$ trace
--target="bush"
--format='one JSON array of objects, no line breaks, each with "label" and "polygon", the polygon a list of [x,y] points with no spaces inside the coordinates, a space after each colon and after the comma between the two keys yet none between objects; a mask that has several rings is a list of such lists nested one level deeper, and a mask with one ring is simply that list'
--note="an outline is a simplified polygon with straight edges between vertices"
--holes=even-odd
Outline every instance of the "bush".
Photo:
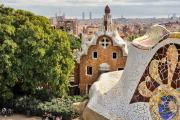
[{"label": "bush", "polygon": [[38,115],[38,116],[42,115],[42,112],[39,108],[38,110],[38,106],[41,102],[42,104],[42,101],[32,97],[23,96],[25,97],[21,97],[15,100],[14,101],[15,105],[14,103],[14,108],[15,112],[23,114],[27,114],[27,112],[30,112],[31,115]]},{"label": "bush", "polygon": [[17,113],[25,114],[26,115],[30,113],[32,115],[42,116],[45,112],[52,113],[52,115],[56,115],[64,117],[63,118],[63,120],[72,120],[70,119],[80,116],[72,110],[72,104],[76,102],[81,102],[88,98],[87,97],[77,96],[69,96],[65,98],[54,98],[49,101],[44,101],[37,99],[33,97],[29,97],[25,96],[23,97],[21,97],[15,100],[14,101],[14,111]]},{"label": "bush", "polygon": [[78,116],[78,114],[73,112],[72,108],[72,104],[76,102],[81,102],[85,100],[86,98],[87,97],[75,96],[74,97],[68,96],[70,97],[62,98],[55,98],[50,101],[51,102],[46,102],[39,104],[38,108],[42,110],[43,111],[50,112],[54,114],[55,115],[60,115],[64,117],[62,118],[68,120],[77,116]]},{"label": "bush", "polygon": [[33,93],[33,97],[42,101],[47,101],[51,100],[54,96],[58,96],[57,93],[56,93],[50,89],[40,89],[35,91],[37,92],[34,94]]}]

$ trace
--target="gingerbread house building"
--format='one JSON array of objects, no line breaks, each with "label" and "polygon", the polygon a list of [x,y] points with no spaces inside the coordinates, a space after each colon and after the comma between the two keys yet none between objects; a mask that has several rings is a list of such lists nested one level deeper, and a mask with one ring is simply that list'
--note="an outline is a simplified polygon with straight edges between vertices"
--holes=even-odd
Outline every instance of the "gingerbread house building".
[{"label": "gingerbread house building", "polygon": [[105,8],[105,14],[103,18],[103,22],[102,27],[94,36],[90,41],[86,38],[84,34],[81,47],[82,48],[80,52],[77,53],[76,58],[75,78],[76,83],[79,84],[80,92],[82,94],[88,93],[88,91],[90,87],[94,82],[98,80],[99,75],[105,72],[121,70],[124,69],[125,63],[126,63],[127,53],[127,46],[125,42],[119,35],[116,29],[113,28],[109,5],[108,7],[107,5]]}]

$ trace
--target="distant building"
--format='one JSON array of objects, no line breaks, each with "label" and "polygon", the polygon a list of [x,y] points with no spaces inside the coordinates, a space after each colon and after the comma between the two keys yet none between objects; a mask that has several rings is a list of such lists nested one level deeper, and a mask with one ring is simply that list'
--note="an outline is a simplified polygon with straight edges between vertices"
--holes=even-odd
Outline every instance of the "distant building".
[{"label": "distant building", "polygon": [[50,21],[53,27],[57,29],[60,29],[69,33],[73,33],[73,34],[77,35],[78,31],[77,30],[77,19],[73,19],[69,18],[70,19],[65,18],[64,14],[63,16],[58,16],[50,18]]},{"label": "distant building", "polygon": [[95,34],[93,38],[89,41],[85,36],[82,41],[82,50],[76,54],[76,61],[77,61],[75,69],[75,83],[79,84],[80,92],[81,94],[85,94],[88,93],[90,86],[98,79],[99,75],[105,72],[120,70],[124,69],[125,64],[126,62],[127,54],[126,47],[127,47],[125,42],[124,41],[119,35],[117,31],[118,30],[113,30],[111,17],[110,10],[109,6],[106,6],[105,10],[105,14],[103,20],[102,30]]},{"label": "distant building", "polygon": [[89,18],[91,21],[92,17],[92,12],[89,12]]},{"label": "distant building", "polygon": [[176,13],[173,13],[172,17],[173,19],[177,18],[176,15]]},{"label": "distant building", "polygon": [[85,12],[82,12],[82,20],[85,20]]},{"label": "distant building", "polygon": [[86,31],[84,31],[87,36],[88,39],[89,37],[89,39],[93,37],[98,31],[99,28],[96,26],[90,25],[92,26],[87,26],[85,30]]}]

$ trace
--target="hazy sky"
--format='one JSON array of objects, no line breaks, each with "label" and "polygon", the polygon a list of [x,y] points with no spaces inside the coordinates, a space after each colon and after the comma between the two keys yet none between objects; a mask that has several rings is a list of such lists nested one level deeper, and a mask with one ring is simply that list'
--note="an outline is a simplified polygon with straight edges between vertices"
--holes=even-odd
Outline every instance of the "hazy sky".
[{"label": "hazy sky", "polygon": [[52,16],[54,16],[56,13],[61,14],[65,12],[66,16],[72,17],[76,17],[80,18],[82,16],[82,12],[85,12],[86,18],[88,18],[90,10],[92,12],[92,16],[95,17],[102,17],[104,10],[104,5],[109,4],[112,10],[112,15],[115,17],[119,17],[122,15],[126,17],[166,17],[170,14],[176,13],[179,17],[180,13],[180,0],[0,0],[0,4],[1,3],[14,8],[28,10],[33,12],[39,15]]}]

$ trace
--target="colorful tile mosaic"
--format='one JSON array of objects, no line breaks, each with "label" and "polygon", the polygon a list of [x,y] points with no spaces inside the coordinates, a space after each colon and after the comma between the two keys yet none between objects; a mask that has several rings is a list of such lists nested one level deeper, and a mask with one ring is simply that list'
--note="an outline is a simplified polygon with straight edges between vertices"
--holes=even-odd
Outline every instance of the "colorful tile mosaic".
[{"label": "colorful tile mosaic", "polygon": [[153,120],[180,120],[180,45],[176,44],[169,44],[159,49],[153,57],[145,71],[139,83],[131,100],[130,104],[138,102],[149,102],[149,109]]},{"label": "colorful tile mosaic", "polygon": [[[90,92],[90,101],[87,106],[92,110],[108,119],[113,120],[180,120],[180,33],[175,32],[171,33],[163,27],[158,25],[153,27],[142,37],[138,38],[128,45],[128,57],[126,67],[122,73],[110,73],[102,74],[96,83],[92,85]],[[107,89],[102,89],[102,86],[104,86]],[[116,76],[121,77],[118,80]],[[116,83],[113,82],[116,81]]]}]

